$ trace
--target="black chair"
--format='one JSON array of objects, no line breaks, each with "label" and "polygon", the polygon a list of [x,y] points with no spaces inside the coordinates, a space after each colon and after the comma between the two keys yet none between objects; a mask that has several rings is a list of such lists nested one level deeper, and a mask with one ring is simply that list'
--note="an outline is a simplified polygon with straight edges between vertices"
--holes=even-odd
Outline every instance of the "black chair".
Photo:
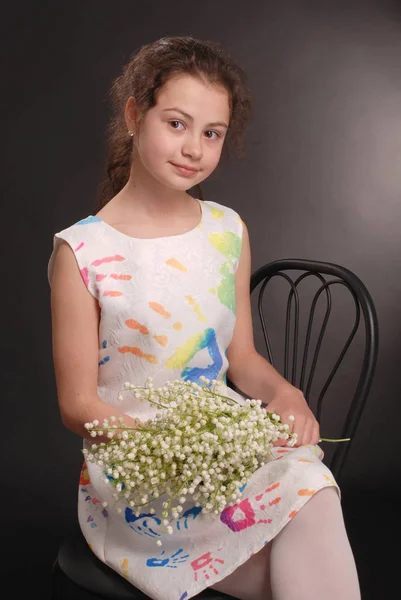
[{"label": "black chair", "polygon": [[[355,305],[355,321],[350,334],[334,366],[321,389],[318,399],[316,418],[320,422],[322,400],[338,369],[359,327],[361,309],[365,328],[365,345],[362,366],[356,390],[349,408],[340,437],[353,438],[363,410],[371,384],[376,364],[378,347],[378,325],[374,304],[367,289],[357,276],[346,268],[333,264],[313,261],[293,259],[275,261],[260,268],[251,276],[250,294],[262,283],[258,298],[259,315],[266,346],[268,360],[275,366],[262,305],[266,284],[276,276],[286,279],[290,286],[286,310],[283,376],[303,391],[308,402],[323,339],[331,311],[331,285],[342,285],[349,291]],[[52,600],[150,600],[147,596],[135,588],[126,580],[99,560],[89,548],[77,524],[77,529],[62,542],[53,567],[52,584]],[[313,299],[309,315],[298,385],[297,382],[299,338],[300,302],[298,287],[301,282],[313,275],[318,279],[320,286]],[[311,336],[317,303],[324,291],[327,305],[323,322],[313,355],[312,363],[308,371],[308,357],[311,344]],[[351,442],[339,443],[329,466],[337,480],[345,460]],[[200,599],[221,600],[234,600],[229,596],[207,588],[194,598]],[[287,271],[305,271],[293,281]],[[295,308],[295,320],[291,320],[293,304]],[[328,282],[322,275],[335,276]],[[235,390],[234,386],[228,379],[227,384]]]},{"label": "black chair", "polygon": [[[75,530],[63,540],[53,566],[51,600],[150,600],[150,598],[97,558],[89,547],[78,526]],[[207,589],[193,598],[208,600],[236,600],[229,596],[211,589]]]},{"label": "black chair", "polygon": [[[357,383],[355,390],[351,397],[341,431],[335,436],[330,436],[321,431],[322,437],[351,438],[349,442],[329,444],[336,447],[328,465],[337,481],[339,480],[366,402],[376,367],[378,351],[378,321],[374,303],[369,291],[357,275],[345,267],[332,263],[299,259],[282,259],[266,264],[255,271],[251,277],[250,290],[252,295],[260,284],[257,300],[259,316],[268,358],[271,364],[277,368],[273,355],[264,309],[264,295],[269,282],[271,289],[274,278],[279,278],[288,284],[285,293],[276,290],[280,303],[280,309],[274,308],[274,320],[284,307],[285,314],[282,369],[278,369],[285,378],[302,391],[317,420],[321,423],[323,400],[360,327],[361,315],[363,326],[362,357],[356,379]],[[333,305],[333,288],[339,286],[347,291],[355,310],[353,324],[330,371],[312,393],[312,389],[317,373],[322,374],[322,369],[316,369],[321,353],[322,345],[328,332],[328,327]],[[321,316],[322,322],[314,341],[312,335],[320,301],[321,308],[326,307]],[[316,291],[309,289],[300,294],[300,283],[305,284],[311,278],[315,278],[318,285]],[[341,328],[345,315],[341,314],[341,319],[336,321],[336,328]],[[310,309],[301,316],[301,308],[310,302]],[[305,333],[303,338],[300,334],[300,324],[305,322]],[[270,323],[270,331],[276,328],[276,322],[272,319]],[[312,406],[312,399],[317,399],[316,406]]]}]

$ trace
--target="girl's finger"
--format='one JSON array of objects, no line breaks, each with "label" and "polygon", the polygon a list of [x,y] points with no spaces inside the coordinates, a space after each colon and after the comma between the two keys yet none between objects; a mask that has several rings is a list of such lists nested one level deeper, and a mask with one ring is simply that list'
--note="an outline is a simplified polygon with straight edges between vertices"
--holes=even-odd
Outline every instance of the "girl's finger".
[{"label": "girl's finger", "polygon": [[[283,424],[287,424],[288,428],[287,432],[290,433],[292,432],[294,425],[294,421],[292,421],[285,415],[284,414],[281,418],[281,423]],[[288,439],[280,438],[279,439],[272,443],[273,447],[280,446],[286,446],[288,441]]]},{"label": "girl's finger", "polygon": [[302,445],[312,444],[314,421],[311,419],[306,422],[302,441]]},{"label": "girl's finger", "polygon": [[320,440],[320,426],[318,422],[316,420],[314,426],[313,430],[312,441],[313,445],[318,445]]},{"label": "girl's finger", "polygon": [[286,445],[288,440],[280,438],[281,439],[275,440],[277,441],[272,442],[272,446],[275,447],[287,446]]},{"label": "girl's finger", "polygon": [[305,417],[299,416],[294,418],[295,419],[293,423],[292,434],[296,433],[297,435],[297,441],[294,447],[298,447],[302,445],[302,441],[304,436],[306,421]]}]

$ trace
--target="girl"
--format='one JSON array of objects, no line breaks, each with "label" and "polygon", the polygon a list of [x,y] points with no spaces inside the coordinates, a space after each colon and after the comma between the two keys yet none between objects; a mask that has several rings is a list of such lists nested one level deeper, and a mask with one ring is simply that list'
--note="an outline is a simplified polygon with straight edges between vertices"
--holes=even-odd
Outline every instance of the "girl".
[{"label": "girl", "polygon": [[[356,567],[344,525],[338,484],[322,461],[323,453],[319,446],[319,426],[300,391],[284,380],[254,348],[250,302],[250,247],[246,225],[234,210],[216,202],[200,200],[187,193],[214,172],[227,143],[239,147],[252,110],[245,75],[219,45],[186,37],[164,38],[139,49],[112,86],[114,115],[110,124],[108,180],[104,186],[100,210],[56,234],[49,264],[54,363],[61,416],[66,427],[84,438],[84,448],[91,444],[84,423],[114,415],[131,424],[134,417],[145,420],[154,414],[153,409],[131,396],[118,393],[125,380],[143,385],[149,375],[156,387],[178,378],[200,382],[199,376],[226,381],[226,376],[250,397],[262,399],[299,437],[295,448],[274,447],[275,459],[252,475],[239,505],[227,508],[216,521],[199,517],[199,509],[189,503],[179,520],[173,521],[174,535],[165,534],[160,525],[161,504],[154,502],[155,515],[146,510],[137,517],[128,507],[120,514],[113,507],[113,487],[102,482],[101,466],[85,463],[81,475],[78,508],[80,527],[94,554],[154,600],[185,600],[209,586],[243,600],[339,600],[357,600],[360,596]],[[225,392],[243,402],[243,396],[228,388]],[[155,537],[163,543],[159,549]]]}]

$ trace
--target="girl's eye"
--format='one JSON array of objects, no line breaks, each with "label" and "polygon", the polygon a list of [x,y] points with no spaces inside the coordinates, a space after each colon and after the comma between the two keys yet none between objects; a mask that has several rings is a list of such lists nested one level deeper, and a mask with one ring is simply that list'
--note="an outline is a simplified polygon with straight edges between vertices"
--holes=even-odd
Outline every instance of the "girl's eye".
[{"label": "girl's eye", "polygon": [[[221,136],[220,135],[217,131],[210,130],[204,133],[207,135],[208,139],[217,139]],[[208,135],[209,134],[215,134],[216,138],[215,136],[214,138]]]},{"label": "girl's eye", "polygon": [[177,129],[179,128],[175,125],[179,124],[177,125],[183,125],[183,123],[181,121],[177,120],[173,120],[168,123],[174,128],[172,129]]}]

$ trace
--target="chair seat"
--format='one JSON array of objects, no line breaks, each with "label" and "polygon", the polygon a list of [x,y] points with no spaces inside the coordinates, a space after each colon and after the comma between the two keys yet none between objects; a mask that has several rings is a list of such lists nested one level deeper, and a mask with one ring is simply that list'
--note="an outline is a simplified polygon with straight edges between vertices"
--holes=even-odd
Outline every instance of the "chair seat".
[{"label": "chair seat", "polygon": [[[73,583],[94,595],[109,600],[150,600],[150,598],[97,558],[88,545],[79,527],[65,538],[59,549],[57,559],[57,566]],[[206,589],[193,598],[213,600],[235,600],[230,596],[211,589]]]}]

